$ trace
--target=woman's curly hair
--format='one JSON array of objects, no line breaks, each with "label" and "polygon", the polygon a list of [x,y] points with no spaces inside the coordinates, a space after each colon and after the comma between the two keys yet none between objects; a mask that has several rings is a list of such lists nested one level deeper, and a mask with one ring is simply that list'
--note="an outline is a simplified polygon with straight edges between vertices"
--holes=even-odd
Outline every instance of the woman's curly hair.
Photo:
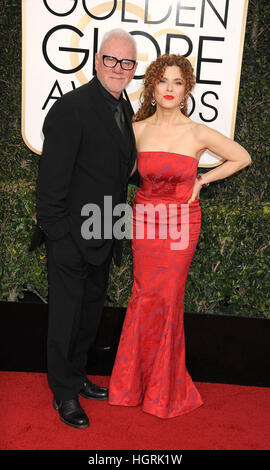
[{"label": "woman's curly hair", "polygon": [[143,120],[155,113],[156,108],[150,104],[153,98],[153,92],[156,85],[164,75],[165,69],[168,66],[177,66],[180,68],[185,84],[186,95],[183,108],[181,110],[184,115],[187,115],[187,99],[191,92],[191,91],[195,84],[195,78],[192,66],[188,59],[177,54],[165,54],[161,55],[147,67],[144,80],[144,87],[140,98],[141,106],[133,118],[133,121],[138,121]]}]

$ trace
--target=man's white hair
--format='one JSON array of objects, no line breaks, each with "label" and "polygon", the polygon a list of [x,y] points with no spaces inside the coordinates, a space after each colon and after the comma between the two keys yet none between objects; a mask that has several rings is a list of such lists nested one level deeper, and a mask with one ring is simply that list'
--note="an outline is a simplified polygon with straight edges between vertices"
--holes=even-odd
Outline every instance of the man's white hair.
[{"label": "man's white hair", "polygon": [[115,37],[122,38],[128,41],[130,41],[134,48],[135,54],[135,58],[137,58],[137,46],[133,36],[131,34],[124,30],[120,28],[116,28],[109,31],[104,34],[100,45],[99,48],[99,53],[101,53],[104,43],[111,39]]}]

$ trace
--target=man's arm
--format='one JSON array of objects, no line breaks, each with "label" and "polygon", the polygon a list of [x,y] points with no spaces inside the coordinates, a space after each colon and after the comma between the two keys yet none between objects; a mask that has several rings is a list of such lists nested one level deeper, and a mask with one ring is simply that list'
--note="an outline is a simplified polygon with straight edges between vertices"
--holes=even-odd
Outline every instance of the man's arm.
[{"label": "man's arm", "polygon": [[43,128],[44,138],[43,152],[40,161],[40,165],[37,186],[37,214],[38,224],[49,238],[53,240],[63,237],[69,230],[69,223],[68,218],[69,212],[66,202],[73,170],[81,138],[81,128],[78,117],[73,107],[64,99],[59,99],[50,110],[45,119]]}]

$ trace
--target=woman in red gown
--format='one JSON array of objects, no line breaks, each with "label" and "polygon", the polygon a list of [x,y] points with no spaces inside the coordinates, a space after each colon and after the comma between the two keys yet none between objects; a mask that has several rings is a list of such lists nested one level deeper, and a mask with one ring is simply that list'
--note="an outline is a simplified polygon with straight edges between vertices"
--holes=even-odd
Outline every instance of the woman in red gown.
[{"label": "woman in red gown", "polygon": [[[195,83],[192,66],[187,59],[178,55],[162,55],[149,65],[145,75],[143,103],[135,116],[133,124],[138,153],[137,163],[141,182],[134,201],[132,245],[134,282],[109,387],[109,404],[131,406],[142,405],[142,410],[162,418],[174,417],[193,410],[202,405],[202,399],[186,368],[185,359],[184,314],[184,299],[186,279],[199,236],[201,219],[199,196],[201,186],[228,176],[250,164],[251,158],[242,146],[204,125],[193,122],[187,116],[187,100]],[[204,175],[196,176],[200,154],[207,148],[227,161]]]}]

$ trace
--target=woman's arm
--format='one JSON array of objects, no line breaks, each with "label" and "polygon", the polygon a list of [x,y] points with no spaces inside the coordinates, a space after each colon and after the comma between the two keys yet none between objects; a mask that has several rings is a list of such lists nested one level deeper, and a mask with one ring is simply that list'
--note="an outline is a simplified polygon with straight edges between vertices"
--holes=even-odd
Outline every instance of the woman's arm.
[{"label": "woman's arm", "polygon": [[196,130],[196,139],[198,146],[202,151],[207,149],[219,156],[226,161],[219,166],[203,174],[200,180],[196,180],[194,187],[192,196],[189,202],[193,202],[199,194],[201,187],[205,184],[218,180],[226,178],[231,175],[244,168],[252,163],[249,153],[238,143],[226,137],[217,131],[210,128],[204,125],[199,125]]}]

